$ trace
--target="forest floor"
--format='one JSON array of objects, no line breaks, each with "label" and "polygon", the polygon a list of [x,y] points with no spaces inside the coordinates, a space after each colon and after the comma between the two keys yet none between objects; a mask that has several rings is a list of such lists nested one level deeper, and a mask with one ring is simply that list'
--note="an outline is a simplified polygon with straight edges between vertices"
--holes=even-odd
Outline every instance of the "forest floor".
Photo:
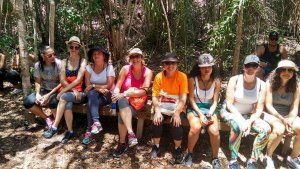
[{"label": "forest floor", "polygon": [[[45,128],[40,119],[37,118],[32,122],[27,117],[28,112],[22,107],[22,95],[11,95],[12,88],[6,84],[6,93],[4,97],[0,97],[0,168],[79,168],[148,168],[184,168],[184,165],[180,164],[172,165],[172,156],[173,144],[168,134],[167,125],[165,128],[161,144],[162,152],[159,158],[151,160],[148,155],[151,150],[151,136],[150,121],[145,121],[144,134],[137,146],[128,150],[120,159],[114,159],[111,155],[118,142],[117,117],[102,117],[101,120],[104,130],[96,136],[94,141],[89,146],[82,145],[81,142],[87,123],[85,114],[75,114],[73,123],[76,134],[75,138],[67,144],[60,143],[65,131],[64,127],[57,135],[50,139],[45,139],[41,136]],[[204,134],[199,140],[195,148],[194,153],[193,168],[211,168],[211,152],[208,134]],[[230,157],[228,145],[229,132],[221,132],[221,147],[219,152],[222,168],[227,168],[228,160]],[[242,166],[246,167],[246,161],[250,156],[254,137],[251,136],[243,139],[240,149],[239,161]],[[281,145],[280,145],[274,155],[273,158],[275,162],[276,168],[286,168],[285,159],[280,153]],[[188,128],[184,129],[183,149],[186,149]],[[263,168],[261,163],[259,163],[259,168]],[[135,121],[134,126],[137,126]]]}]

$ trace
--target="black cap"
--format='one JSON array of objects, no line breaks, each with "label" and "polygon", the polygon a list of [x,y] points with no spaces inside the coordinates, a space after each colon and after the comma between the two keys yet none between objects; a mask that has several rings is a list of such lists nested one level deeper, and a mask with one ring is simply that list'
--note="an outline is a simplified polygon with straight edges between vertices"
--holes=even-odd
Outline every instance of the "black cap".
[{"label": "black cap", "polygon": [[269,38],[279,38],[279,33],[275,31],[271,31],[269,34]]},{"label": "black cap", "polygon": [[166,53],[164,56],[163,60],[160,62],[179,62],[179,61],[175,53]]},{"label": "black cap", "polygon": [[89,46],[89,50],[87,54],[88,56],[88,61],[92,62],[93,61],[92,59],[92,55],[94,50],[97,50],[101,52],[105,55],[105,62],[108,62],[109,57],[109,53],[106,51],[104,47],[96,45],[89,45],[88,48]]}]

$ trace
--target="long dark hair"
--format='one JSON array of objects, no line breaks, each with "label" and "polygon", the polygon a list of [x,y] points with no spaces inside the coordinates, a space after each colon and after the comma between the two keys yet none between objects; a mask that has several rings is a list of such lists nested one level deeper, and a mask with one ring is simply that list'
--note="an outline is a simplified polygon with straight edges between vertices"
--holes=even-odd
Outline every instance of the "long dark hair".
[{"label": "long dark hair", "polygon": [[[276,69],[272,71],[268,78],[269,81],[271,85],[272,89],[272,91],[277,91],[280,87],[281,86],[280,69]],[[293,77],[288,81],[286,86],[285,89],[286,92],[290,92],[294,93],[296,91],[298,82],[300,80],[297,77],[297,75],[295,71],[293,74]]]},{"label": "long dark hair", "polygon": [[[188,75],[188,78],[192,78],[193,76],[193,78],[199,76],[201,76],[201,71],[199,71],[200,68],[199,67],[197,61],[193,66]],[[212,66],[212,72],[210,76],[211,81],[212,80],[215,80],[217,77],[217,68],[214,66]]]},{"label": "long dark hair", "polygon": [[[46,50],[51,49],[53,49],[51,47],[46,45],[46,46],[43,47],[39,50],[38,55],[39,66],[42,71],[44,71],[44,68],[45,62],[43,58],[44,53],[45,55]],[[54,65],[55,67],[55,62]]]}]

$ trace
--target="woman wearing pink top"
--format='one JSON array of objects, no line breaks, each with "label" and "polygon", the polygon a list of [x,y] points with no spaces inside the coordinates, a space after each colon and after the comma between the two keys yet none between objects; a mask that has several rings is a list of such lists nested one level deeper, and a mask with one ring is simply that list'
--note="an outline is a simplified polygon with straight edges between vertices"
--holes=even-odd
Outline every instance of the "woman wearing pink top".
[{"label": "woman wearing pink top", "polygon": [[[141,109],[137,110],[137,109],[133,107],[129,101],[130,98],[138,97],[147,95],[148,88],[149,88],[152,77],[152,71],[144,65],[143,54],[139,48],[135,48],[130,51],[128,56],[130,65],[123,66],[119,74],[118,80],[112,96],[112,101],[118,101],[119,114],[118,119],[119,139],[119,143],[116,150],[113,154],[113,157],[118,158],[127,150],[128,146],[131,147],[138,143],[137,139],[132,129],[132,117],[136,115],[140,111],[144,109],[145,105]],[[128,144],[125,143],[127,133],[128,135]]]}]

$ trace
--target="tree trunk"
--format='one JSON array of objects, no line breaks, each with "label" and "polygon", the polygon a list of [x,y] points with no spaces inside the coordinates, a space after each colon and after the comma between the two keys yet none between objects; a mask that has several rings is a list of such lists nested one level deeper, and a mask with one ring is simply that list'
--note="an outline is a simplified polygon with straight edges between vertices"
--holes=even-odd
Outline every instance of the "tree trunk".
[{"label": "tree trunk", "polygon": [[50,0],[49,2],[50,6],[49,17],[49,43],[50,47],[54,49],[54,40],[55,36],[54,36],[55,20],[55,2],[54,0]]},{"label": "tree trunk", "polygon": [[32,0],[29,0],[29,4],[30,10],[32,16],[32,20],[34,35],[33,34],[34,44],[34,55],[36,59],[38,55],[37,42],[37,27],[35,17],[36,19],[36,14],[34,9],[33,6]]},{"label": "tree trunk", "polygon": [[171,31],[169,25],[168,17],[165,9],[164,4],[162,0],[160,0],[164,15],[164,16],[166,23],[167,28],[168,38],[169,51],[172,52],[172,46],[171,35]]},{"label": "tree trunk", "polygon": [[234,54],[233,59],[233,63],[232,76],[238,74],[239,66],[240,49],[242,33],[243,23],[243,13],[242,0],[240,2],[238,14],[237,26],[236,35],[236,42]]},{"label": "tree trunk", "polygon": [[14,6],[15,13],[18,19],[18,24],[19,44],[20,54],[21,68],[22,84],[24,96],[25,96],[29,93],[31,89],[30,78],[29,70],[28,57],[27,45],[26,36],[26,26],[24,12],[23,6],[24,8],[24,4],[23,0],[15,0],[11,0],[11,3],[14,4],[14,1],[15,1],[16,4]]},{"label": "tree trunk", "polygon": [[2,30],[3,15],[2,13],[3,9],[3,0],[0,0],[0,34],[4,32],[2,32],[3,28]]}]

